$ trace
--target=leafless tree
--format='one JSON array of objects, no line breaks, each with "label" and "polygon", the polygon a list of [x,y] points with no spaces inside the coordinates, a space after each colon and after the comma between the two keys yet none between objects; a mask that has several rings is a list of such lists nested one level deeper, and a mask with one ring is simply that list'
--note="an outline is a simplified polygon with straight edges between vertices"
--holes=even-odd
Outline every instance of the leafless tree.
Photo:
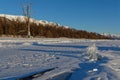
[{"label": "leafless tree", "polygon": [[23,14],[25,17],[26,24],[27,28],[27,35],[29,39],[31,37],[30,26],[30,3],[28,3],[28,4],[23,6]]}]

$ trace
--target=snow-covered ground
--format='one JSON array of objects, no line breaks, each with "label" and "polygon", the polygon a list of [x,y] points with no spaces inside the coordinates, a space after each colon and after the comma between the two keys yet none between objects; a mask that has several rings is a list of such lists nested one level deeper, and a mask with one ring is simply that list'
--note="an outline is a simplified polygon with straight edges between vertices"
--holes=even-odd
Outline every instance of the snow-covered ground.
[{"label": "snow-covered ground", "polygon": [[[120,62],[119,64],[120,58],[120,41],[118,40],[95,40],[75,39],[59,38],[54,39],[50,38],[34,38],[30,39],[20,38],[0,38],[0,80],[7,80],[12,79],[10,80],[15,80],[14,78],[19,77],[17,78],[22,77],[26,75],[29,75],[36,72],[48,69],[55,68],[51,70],[42,74],[35,78],[32,79],[34,80],[120,80],[119,74],[120,76]],[[93,44],[95,43],[98,49],[100,55],[104,56],[103,57],[101,60],[92,62],[87,60],[84,58],[87,51],[86,52],[87,47]]]}]

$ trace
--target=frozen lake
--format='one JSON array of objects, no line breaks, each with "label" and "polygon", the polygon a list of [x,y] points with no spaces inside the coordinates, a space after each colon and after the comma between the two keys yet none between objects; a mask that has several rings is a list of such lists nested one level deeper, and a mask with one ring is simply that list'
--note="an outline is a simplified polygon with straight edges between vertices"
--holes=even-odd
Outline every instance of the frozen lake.
[{"label": "frozen lake", "polygon": [[[56,68],[47,72],[46,72],[40,76],[33,78],[33,80],[58,80],[58,78],[61,80],[65,80],[67,76],[67,79],[70,80],[120,80],[120,76],[119,78],[120,72],[120,63],[119,65],[120,57],[120,41],[118,40],[95,40],[75,39],[59,38],[54,39],[50,38],[35,38],[30,39],[22,38],[0,38],[0,79],[9,80],[9,78],[13,78],[10,80],[15,80],[15,78],[20,77],[24,77],[25,75],[29,75],[34,73],[35,72],[53,68]],[[85,59],[84,56],[85,55],[87,51],[86,50],[88,46],[93,45],[91,44],[96,44],[96,46],[98,49],[99,55],[103,56],[102,60],[92,62]]]}]

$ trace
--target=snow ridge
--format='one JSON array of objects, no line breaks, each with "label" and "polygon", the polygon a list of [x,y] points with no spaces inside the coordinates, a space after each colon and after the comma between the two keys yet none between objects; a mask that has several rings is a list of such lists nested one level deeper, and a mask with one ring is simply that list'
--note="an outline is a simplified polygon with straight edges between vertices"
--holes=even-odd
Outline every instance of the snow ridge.
[{"label": "snow ridge", "polygon": [[[63,25],[53,22],[49,22],[45,20],[37,20],[33,18],[30,18],[30,22],[36,23],[38,26],[40,24],[45,26],[46,25],[57,26],[61,26]],[[22,22],[25,22],[26,20],[25,16],[19,15],[12,15],[4,14],[0,14],[0,17],[4,17],[10,20],[16,20],[14,21],[19,20]],[[64,26],[62,27],[69,28],[69,26],[68,26]]]},{"label": "snow ridge", "polygon": [[104,33],[102,35],[113,38],[114,39],[119,39],[120,41],[120,35],[116,34],[112,34]]}]

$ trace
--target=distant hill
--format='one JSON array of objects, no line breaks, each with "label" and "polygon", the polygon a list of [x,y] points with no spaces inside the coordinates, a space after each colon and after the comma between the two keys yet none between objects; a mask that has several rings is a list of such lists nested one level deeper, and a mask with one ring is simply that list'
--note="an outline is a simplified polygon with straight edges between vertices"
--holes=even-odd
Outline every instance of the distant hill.
[{"label": "distant hill", "polygon": [[[90,32],[83,30],[78,30],[71,28],[68,26],[64,26],[57,23],[45,21],[46,20],[36,20],[32,18],[30,20],[30,25],[31,35],[34,37],[40,37],[55,38],[63,37],[72,38],[78,38],[93,39],[109,39],[109,37],[96,33],[92,32]],[[10,15],[0,14],[0,36],[4,36],[2,35],[8,36],[19,37],[17,36],[26,37],[27,33],[26,20],[24,16],[20,16]]]},{"label": "distant hill", "polygon": [[101,35],[108,37],[112,39],[120,40],[120,35],[116,34],[111,34],[105,33]]}]

